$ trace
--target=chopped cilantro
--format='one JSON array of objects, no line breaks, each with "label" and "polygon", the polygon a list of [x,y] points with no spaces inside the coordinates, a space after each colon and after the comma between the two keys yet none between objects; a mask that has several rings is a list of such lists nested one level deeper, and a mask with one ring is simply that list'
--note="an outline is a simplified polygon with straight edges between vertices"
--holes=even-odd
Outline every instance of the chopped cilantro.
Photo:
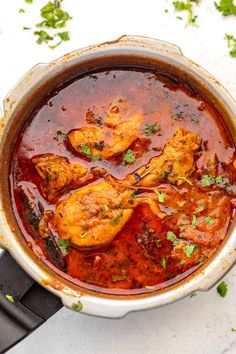
[{"label": "chopped cilantro", "polygon": [[232,57],[236,57],[236,38],[232,35],[230,35],[226,34],[225,37],[226,41],[227,39],[228,44],[228,48],[230,48],[230,52],[229,53]]},{"label": "chopped cilantro", "polygon": [[193,9],[192,2],[197,3],[200,1],[186,0],[185,2],[183,1],[173,1],[173,5],[174,7],[176,12],[180,12],[185,11],[187,12],[188,19],[187,23],[192,25],[196,23],[197,18],[198,17],[193,15]]},{"label": "chopped cilantro", "polygon": [[81,144],[79,147],[79,152],[88,157],[92,156],[91,155],[91,150],[89,144]]},{"label": "chopped cilantro", "polygon": [[208,224],[213,224],[214,222],[214,220],[210,217],[208,216],[204,218],[204,221]]},{"label": "chopped cilantro", "polygon": [[24,30],[30,30],[32,28],[24,26],[23,29]]},{"label": "chopped cilantro", "polygon": [[215,1],[215,5],[218,11],[222,13],[223,16],[236,15],[236,5],[235,5],[233,0],[220,0],[219,3],[216,3]]},{"label": "chopped cilantro", "polygon": [[80,238],[83,238],[81,239],[88,237],[88,232],[86,232],[82,234],[81,233]]},{"label": "chopped cilantro", "polygon": [[68,253],[68,249],[70,245],[70,242],[68,240],[62,239],[58,239],[57,242],[58,245],[63,254],[67,254]]},{"label": "chopped cilantro", "polygon": [[113,225],[118,225],[120,220],[122,216],[123,215],[119,215],[115,217],[110,220],[110,224]]},{"label": "chopped cilantro", "polygon": [[95,155],[92,157],[92,161],[95,162],[100,160],[101,158],[101,156],[99,155]]},{"label": "chopped cilantro", "polygon": [[201,202],[200,202],[199,206],[195,209],[194,214],[198,214],[202,212],[205,208],[205,202],[203,201]]},{"label": "chopped cilantro", "polygon": [[28,4],[32,4],[33,2],[33,0],[26,0],[24,1]]},{"label": "chopped cilantro", "polygon": [[192,216],[192,220],[191,224],[193,227],[197,227],[196,226],[198,222],[198,220],[195,214]]},{"label": "chopped cilantro", "polygon": [[166,193],[162,192],[159,192],[157,188],[155,188],[154,191],[156,194],[158,198],[158,201],[161,203],[163,203],[166,197]]},{"label": "chopped cilantro", "polygon": [[160,262],[163,269],[166,270],[166,258],[163,256],[161,256]]},{"label": "chopped cilantro", "polygon": [[19,11],[19,13],[25,13],[25,10],[22,8],[20,8]]},{"label": "chopped cilantro", "polygon": [[188,179],[184,177],[180,177],[182,176],[178,177],[178,179],[181,179],[188,183],[188,184],[193,185],[193,183]]},{"label": "chopped cilantro", "polygon": [[197,294],[196,293],[192,293],[189,297],[191,298],[196,296]]},{"label": "chopped cilantro", "polygon": [[160,130],[160,125],[155,125],[157,124],[151,125],[146,124],[144,128],[144,131],[146,135],[151,136],[155,134],[156,132]]},{"label": "chopped cilantro", "polygon": [[226,283],[224,282],[226,281],[222,281],[217,287],[217,291],[218,293],[221,297],[225,297],[226,296],[228,291],[228,287]]},{"label": "chopped cilantro", "polygon": [[177,237],[176,236],[172,231],[168,231],[167,234],[167,240],[172,241],[172,242],[176,240]]},{"label": "chopped cilantro", "polygon": [[197,263],[202,263],[204,260],[205,259],[204,256],[202,256],[198,258]]},{"label": "chopped cilantro", "polygon": [[180,231],[184,231],[186,229],[187,225],[181,225],[180,227]]},{"label": "chopped cilantro", "polygon": [[104,212],[107,212],[109,210],[109,206],[107,205],[102,205],[101,207]]},{"label": "chopped cilantro", "polygon": [[197,246],[193,244],[187,244],[183,249],[184,254],[188,257],[186,258],[191,258],[192,255],[195,250],[197,250]]},{"label": "chopped cilantro", "polygon": [[37,31],[33,33],[38,36],[38,38],[36,42],[38,44],[42,44],[43,42],[48,43],[48,41],[54,40],[52,39],[54,38],[50,36],[46,31],[43,30],[39,30],[41,31]]},{"label": "chopped cilantro", "polygon": [[8,301],[14,303],[14,299],[12,295],[6,294],[5,296]]},{"label": "chopped cilantro", "polygon": [[233,332],[236,332],[236,328],[231,328],[232,333]]},{"label": "chopped cilantro", "polygon": [[131,163],[130,164],[134,162],[136,158],[134,153],[133,151],[129,149],[129,150],[124,153],[123,160],[124,161],[127,163]]},{"label": "chopped cilantro", "polygon": [[66,11],[62,10],[61,5],[61,0],[57,0],[53,2],[50,1],[43,7],[40,10],[41,15],[44,19],[44,20],[36,25],[38,27],[48,27],[56,29],[56,28],[60,28],[64,27],[68,23],[66,22],[72,18]]},{"label": "chopped cilantro", "polygon": [[65,32],[59,32],[55,34],[60,38],[61,38],[62,41],[66,41],[70,40],[69,32],[67,31],[63,31]]},{"label": "chopped cilantro", "polygon": [[87,231],[89,228],[89,226],[87,225],[82,225],[80,226],[82,230]]},{"label": "chopped cilantro", "polygon": [[214,177],[213,177],[209,175],[203,175],[201,179],[201,183],[203,187],[207,187],[213,184],[214,184]]},{"label": "chopped cilantro", "polygon": [[219,184],[223,182],[223,177],[219,175],[219,177],[218,175],[215,179],[216,184]]},{"label": "chopped cilantro", "polygon": [[81,302],[79,300],[77,303],[73,303],[72,305],[72,309],[75,311],[80,312],[83,308],[83,306]]}]

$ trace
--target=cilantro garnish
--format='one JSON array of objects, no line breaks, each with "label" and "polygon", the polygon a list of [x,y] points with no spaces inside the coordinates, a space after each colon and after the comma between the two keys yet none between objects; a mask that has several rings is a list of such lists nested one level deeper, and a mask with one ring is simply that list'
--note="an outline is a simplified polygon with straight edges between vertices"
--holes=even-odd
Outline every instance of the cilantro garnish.
[{"label": "cilantro garnish", "polygon": [[24,1],[28,4],[32,4],[33,2],[33,0],[26,0]]},{"label": "cilantro garnish", "polygon": [[19,13],[25,13],[25,10],[22,8],[20,8],[19,11]]},{"label": "cilantro garnish", "polygon": [[167,240],[174,242],[172,241],[176,240],[177,237],[176,236],[174,233],[175,232],[169,231],[167,233]]},{"label": "cilantro garnish", "polygon": [[236,38],[232,35],[230,35],[226,34],[225,36],[225,40],[226,39],[228,44],[228,48],[230,48],[230,52],[229,53],[232,57],[236,57]]},{"label": "cilantro garnish", "polygon": [[226,281],[222,281],[217,287],[217,291],[218,293],[221,297],[225,297],[226,296],[228,291],[228,287],[226,283],[224,282]]},{"label": "cilantro garnish", "polygon": [[73,303],[72,305],[72,309],[75,311],[80,312],[83,308],[83,306],[81,302],[79,300],[77,303]]},{"label": "cilantro garnish", "polygon": [[88,157],[92,156],[91,155],[91,150],[89,144],[81,144],[79,147],[79,152]]},{"label": "cilantro garnish", "polygon": [[216,184],[219,184],[223,182],[223,177],[219,175],[219,177],[218,175],[215,179]]},{"label": "cilantro garnish", "polygon": [[102,205],[101,207],[104,212],[107,212],[109,210],[109,206],[107,205]]},{"label": "cilantro garnish", "polygon": [[151,136],[155,134],[156,132],[160,130],[160,125],[155,125],[157,124],[151,125],[146,124],[144,128],[144,131],[146,135]]},{"label": "cilantro garnish", "polygon": [[192,255],[195,250],[197,250],[197,246],[193,244],[187,244],[183,249],[184,254],[188,257],[186,258],[191,258]]},{"label": "cilantro garnish", "polygon": [[166,270],[166,258],[163,256],[161,256],[160,262],[163,269]]},{"label": "cilantro garnish", "polygon": [[41,15],[44,19],[44,20],[36,25],[38,27],[48,27],[56,29],[56,28],[60,28],[64,27],[68,23],[66,22],[72,18],[69,14],[68,12],[64,11],[61,7],[61,1],[63,0],[56,0],[53,2],[49,1],[44,7],[42,7],[40,11]]},{"label": "cilantro garnish", "polygon": [[110,220],[110,224],[113,225],[118,225],[120,220],[122,216],[123,215],[119,215],[115,217]]},{"label": "cilantro garnish", "polygon": [[197,16],[196,17],[193,13],[193,7],[192,3],[194,2],[194,3],[198,4],[199,0],[186,0],[185,2],[183,1],[174,1],[173,4],[174,7],[176,12],[180,12],[185,11],[187,12],[187,18],[188,16],[187,24],[191,24],[192,25],[196,24]]},{"label": "cilantro garnish", "polygon": [[208,224],[213,224],[214,222],[214,220],[210,217],[208,216],[204,218],[204,221]]},{"label": "cilantro garnish", "polygon": [[166,197],[166,193],[162,192],[159,192],[157,188],[155,188],[154,191],[156,194],[158,198],[158,201],[161,203],[163,203]]},{"label": "cilantro garnish", "polygon": [[88,237],[88,232],[86,232],[82,234],[81,233],[80,238],[83,238],[81,239]]},{"label": "cilantro garnish", "polygon": [[53,39],[53,37],[49,35],[46,31],[42,30],[38,31],[35,31],[34,34],[38,36],[38,38],[36,42],[38,44],[42,44],[43,42],[48,43],[48,41],[54,40]]},{"label": "cilantro garnish", "polygon": [[5,296],[8,301],[14,303],[14,299],[12,295],[6,294]]},{"label": "cilantro garnish", "polygon": [[235,5],[233,0],[220,0],[218,4],[215,1],[215,5],[218,11],[222,13],[223,16],[236,15],[236,5]]},{"label": "cilantro garnish", "polygon": [[133,151],[129,149],[129,150],[125,152],[123,157],[123,161],[125,161],[125,162],[130,164],[134,162],[136,158],[134,153]]},{"label": "cilantro garnish", "polygon": [[192,216],[192,220],[191,224],[193,227],[197,227],[196,226],[198,222],[198,220],[195,214]]},{"label": "cilantro garnish", "polygon": [[203,175],[201,179],[201,182],[202,186],[206,187],[211,185],[214,184],[214,177],[209,175]]},{"label": "cilantro garnish", "polygon": [[58,239],[57,242],[58,245],[63,254],[67,254],[68,253],[68,249],[70,245],[70,242],[68,240],[62,239]]}]

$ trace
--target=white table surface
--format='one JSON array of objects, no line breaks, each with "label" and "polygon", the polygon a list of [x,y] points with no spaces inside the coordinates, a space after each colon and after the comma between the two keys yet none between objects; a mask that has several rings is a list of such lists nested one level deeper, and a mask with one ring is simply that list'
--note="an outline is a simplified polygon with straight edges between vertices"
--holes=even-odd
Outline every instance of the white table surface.
[{"label": "white table surface", "polygon": [[[106,0],[94,1],[90,0],[80,1],[64,0],[64,4],[74,17],[69,26],[73,37],[70,41],[53,50],[34,44],[35,39],[31,32],[22,30],[23,25],[30,26],[39,21],[39,9],[47,0],[34,0],[34,5],[26,5],[23,0],[0,0],[0,7],[0,100],[2,101],[7,92],[28,69],[39,62],[47,62],[72,50],[92,44],[114,39],[123,34],[134,34],[154,37],[174,43],[180,46],[184,54],[198,63],[220,80],[236,99],[236,60],[230,57],[223,39],[225,32],[236,35],[236,18],[224,18],[214,9],[213,0],[203,0],[199,11],[199,28],[185,27],[184,22],[176,19],[170,1],[162,0],[130,0],[110,1]],[[71,354],[144,354],[164,353],[169,354],[205,354],[236,353],[236,333],[231,331],[232,326],[236,328],[236,268],[225,277],[229,287],[228,296],[223,299],[217,293],[215,288],[206,293],[198,293],[196,297],[186,299],[162,308],[144,312],[130,314],[126,318],[119,320],[99,319],[75,313],[66,309],[62,309],[29,337],[9,351],[9,354],[40,354],[44,353]],[[19,14],[18,10],[22,7],[28,10],[26,14]],[[163,13],[166,7],[172,10],[168,14]]]}]

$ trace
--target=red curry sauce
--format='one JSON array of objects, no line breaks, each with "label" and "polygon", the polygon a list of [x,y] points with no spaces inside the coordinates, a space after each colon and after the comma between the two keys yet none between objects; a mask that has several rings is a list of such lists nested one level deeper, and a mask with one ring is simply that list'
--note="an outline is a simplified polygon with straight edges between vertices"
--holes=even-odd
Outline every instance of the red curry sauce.
[{"label": "red curry sauce", "polygon": [[[233,215],[235,199],[235,171],[233,164],[235,157],[235,148],[232,139],[221,118],[211,104],[190,85],[164,73],[123,69],[100,72],[78,78],[50,94],[33,113],[23,128],[14,149],[10,179],[14,212],[22,232],[28,243],[40,258],[59,273],[77,284],[105,292],[113,292],[115,287],[120,294],[125,289],[145,292],[157,288],[163,288],[190,274],[210,257],[225,237]],[[39,192],[40,178],[37,174],[31,160],[34,155],[52,153],[67,157],[73,162],[81,162],[89,167],[98,166],[104,167],[113,177],[121,179],[149,161],[151,157],[160,155],[168,137],[173,135],[177,127],[182,127],[199,134],[203,141],[196,159],[196,167],[191,179],[179,187],[172,186],[164,181],[157,183],[165,193],[166,200],[160,203],[160,209],[168,215],[162,220],[154,215],[147,204],[139,205],[126,225],[110,243],[103,247],[90,250],[79,250],[70,246],[65,257],[66,267],[65,271],[60,270],[50,259],[42,242],[36,233],[27,225],[24,205],[18,189],[20,185],[26,185],[35,201],[40,201],[45,209],[55,210],[55,205],[47,202]],[[68,146],[65,135],[72,130],[88,126],[88,118],[92,115],[98,122],[104,118],[112,107],[119,110],[124,120],[131,115],[142,114],[144,118],[138,138],[130,148],[135,154],[135,161],[130,164],[123,164],[121,154],[106,161],[90,162],[81,156],[76,155]],[[145,125],[160,125],[159,130],[150,135],[145,132]],[[177,246],[179,240],[191,246],[185,252]],[[210,177],[210,185],[203,185],[202,180],[204,175]],[[209,163],[213,155],[216,162],[213,172]],[[73,192],[65,193],[61,200]]]}]

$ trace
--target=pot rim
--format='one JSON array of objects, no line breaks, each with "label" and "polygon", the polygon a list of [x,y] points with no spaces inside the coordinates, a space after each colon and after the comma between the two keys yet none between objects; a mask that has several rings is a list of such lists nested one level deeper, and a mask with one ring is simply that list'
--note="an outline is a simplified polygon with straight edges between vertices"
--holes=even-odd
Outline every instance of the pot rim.
[{"label": "pot rim", "polygon": [[[136,295],[127,297],[115,296],[104,296],[88,293],[77,289],[78,287],[70,285],[61,277],[56,277],[32,257],[29,253],[24,251],[12,228],[8,223],[4,210],[2,197],[0,196],[0,245],[9,251],[26,272],[39,283],[60,298],[65,306],[73,309],[73,304],[79,301],[83,306],[81,312],[103,317],[118,318],[125,316],[129,312],[161,306],[183,298],[199,290],[204,291],[210,289],[234,264],[236,260],[236,222],[235,218],[224,241],[213,256],[201,267],[190,276],[178,282],[174,286],[158,292],[151,292],[142,297]],[[12,115],[27,94],[38,87],[48,76],[57,74],[81,61],[86,61],[89,56],[101,57],[112,52],[122,52],[127,54],[130,50],[141,55],[150,55],[173,62],[181,67],[183,72],[188,71],[193,77],[197,77],[206,88],[216,97],[220,100],[227,111],[229,121],[227,123],[229,129],[235,129],[236,117],[236,103],[222,85],[206,71],[190,60],[184,57],[180,49],[175,45],[152,38],[135,36],[122,36],[118,40],[84,48],[65,55],[48,64],[39,64],[32,68],[16,85],[8,95],[4,102],[4,115],[2,123],[2,131],[0,131],[0,153],[4,144],[4,136],[10,123]]]}]

